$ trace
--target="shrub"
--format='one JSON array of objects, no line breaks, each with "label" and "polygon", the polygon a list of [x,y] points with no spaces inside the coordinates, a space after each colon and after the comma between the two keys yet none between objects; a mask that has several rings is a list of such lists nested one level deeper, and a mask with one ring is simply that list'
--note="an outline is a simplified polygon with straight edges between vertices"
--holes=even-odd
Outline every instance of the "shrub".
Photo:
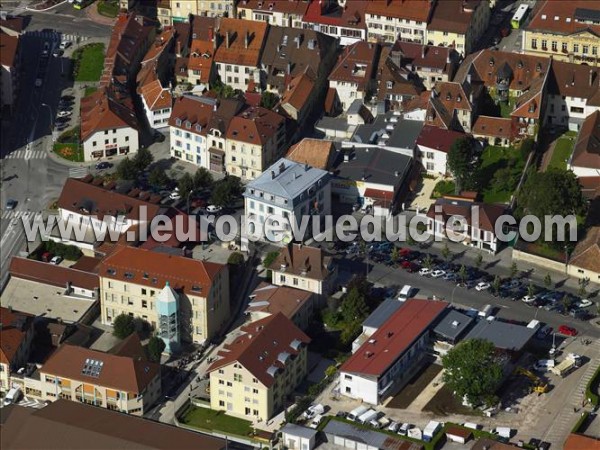
[{"label": "shrub", "polygon": [[238,252],[233,252],[229,257],[227,262],[229,265],[236,266],[242,265],[244,262],[244,258],[242,254]]},{"label": "shrub", "polygon": [[120,339],[124,339],[130,335],[135,331],[135,327],[134,318],[126,314],[120,314],[114,319],[113,324],[113,335]]}]

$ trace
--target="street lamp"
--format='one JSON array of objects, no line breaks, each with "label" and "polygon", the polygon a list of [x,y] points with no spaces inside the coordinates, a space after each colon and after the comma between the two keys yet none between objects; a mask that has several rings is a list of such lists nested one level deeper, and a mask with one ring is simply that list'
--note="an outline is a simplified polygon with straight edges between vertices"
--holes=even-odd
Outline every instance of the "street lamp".
[{"label": "street lamp", "polygon": [[186,212],[189,216],[190,212],[190,197],[195,190],[193,189],[188,193],[187,198],[187,207]]}]

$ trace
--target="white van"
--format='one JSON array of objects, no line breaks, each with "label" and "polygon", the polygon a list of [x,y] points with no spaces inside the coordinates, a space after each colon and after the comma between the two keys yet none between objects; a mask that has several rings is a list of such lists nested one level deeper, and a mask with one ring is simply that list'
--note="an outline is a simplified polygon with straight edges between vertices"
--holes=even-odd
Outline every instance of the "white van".
[{"label": "white van", "polygon": [[21,394],[21,389],[18,387],[14,387],[10,389],[5,397],[3,402],[4,406],[9,406],[7,405],[13,404],[19,401]]},{"label": "white van", "polygon": [[485,319],[491,315],[493,307],[492,306],[488,304],[489,305],[485,305],[483,309],[478,312],[478,317],[484,319]]},{"label": "white van", "polygon": [[401,301],[405,301],[410,298],[410,295],[412,291],[412,287],[409,285],[404,285],[402,289],[400,291],[398,295],[398,300]]},{"label": "white van", "polygon": [[496,427],[493,432],[495,434],[503,438],[509,439],[512,437],[513,431],[511,428],[505,427]]},{"label": "white van", "polygon": [[360,416],[366,412],[369,408],[366,406],[359,406],[353,410],[348,414],[347,419],[351,421],[357,421]]},{"label": "white van", "polygon": [[372,409],[370,409],[364,413],[358,418],[358,422],[363,425],[367,424],[372,420],[378,416],[378,412]]}]

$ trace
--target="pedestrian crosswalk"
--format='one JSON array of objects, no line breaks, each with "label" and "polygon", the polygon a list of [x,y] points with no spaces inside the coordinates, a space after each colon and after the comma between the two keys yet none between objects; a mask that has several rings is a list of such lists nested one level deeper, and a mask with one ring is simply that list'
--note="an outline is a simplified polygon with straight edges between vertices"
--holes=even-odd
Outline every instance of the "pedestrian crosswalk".
[{"label": "pedestrian crosswalk", "polygon": [[21,159],[25,160],[40,159],[45,159],[47,156],[47,152],[44,150],[29,150],[21,149],[11,153],[4,158],[9,159]]},{"label": "pedestrian crosswalk", "polygon": [[70,168],[69,171],[69,177],[72,178],[81,178],[87,175],[88,175],[89,171],[87,168],[82,168],[78,167],[76,168]]},{"label": "pedestrian crosswalk", "polygon": [[32,218],[35,214],[35,212],[15,210],[4,210],[0,211],[0,218],[4,220],[8,220],[22,218],[20,217],[28,218]]}]

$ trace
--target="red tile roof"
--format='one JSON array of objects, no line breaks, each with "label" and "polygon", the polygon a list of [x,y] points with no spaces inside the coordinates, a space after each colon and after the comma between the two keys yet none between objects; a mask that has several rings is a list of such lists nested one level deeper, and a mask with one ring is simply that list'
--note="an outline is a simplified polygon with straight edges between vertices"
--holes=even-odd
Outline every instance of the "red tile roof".
[{"label": "red tile roof", "polygon": [[[309,3],[305,1],[291,0],[286,1],[284,0],[244,0],[238,3],[238,9],[249,9],[255,11],[276,12],[293,15],[302,16],[306,13]],[[246,19],[250,19],[248,16]]]},{"label": "red tile roof", "polygon": [[33,325],[33,316],[29,314],[10,310],[8,308],[0,307],[0,363],[8,365],[12,364],[16,354]]},{"label": "red tile roof", "polygon": [[381,0],[371,0],[366,2],[366,14],[373,15],[379,15],[385,17],[391,17],[411,20],[416,21],[427,22],[431,12],[432,6],[432,2],[429,0],[389,0],[385,1]]},{"label": "red tile roof", "polygon": [[121,247],[106,257],[100,265],[99,276],[107,278],[146,286],[161,289],[168,283],[174,290],[182,290],[188,294],[201,297],[207,297],[218,274],[228,270],[226,265],[179,256],[133,247]]},{"label": "red tile roof", "polygon": [[302,110],[302,109],[309,99],[312,92],[315,86],[316,76],[308,66],[305,71],[297,76],[292,78],[284,92],[281,100],[281,104],[288,104],[298,111]]},{"label": "red tile roof", "polygon": [[173,99],[170,90],[167,88],[163,88],[159,80],[157,79],[145,85],[141,89],[141,94],[144,99],[146,104],[151,111],[155,111],[172,107]]},{"label": "red tile roof", "polygon": [[335,154],[335,147],[332,141],[310,138],[305,138],[291,147],[285,157],[290,160],[294,161],[301,164],[307,164],[312,167],[324,170],[328,170]]},{"label": "red tile roof", "polygon": [[[169,121],[170,126],[188,130],[193,133],[197,134],[206,135],[208,129],[208,125],[214,113],[214,106],[204,98],[202,97],[184,95],[175,101]],[[182,121],[178,125],[178,120]]]},{"label": "red tile roof", "polygon": [[427,332],[430,326],[444,310],[448,306],[447,302],[416,299],[409,299],[394,313],[390,317],[340,368],[340,372],[379,376],[383,375],[398,357],[408,350],[411,346],[423,333]]},{"label": "red tile roof", "polygon": [[466,34],[471,24],[473,14],[476,9],[480,6],[481,0],[443,0],[435,3],[435,7],[432,15],[430,21],[427,26],[427,30],[432,30],[448,32],[459,34]]},{"label": "red tile roof", "polygon": [[374,68],[375,59],[379,50],[378,45],[360,41],[348,46],[347,46],[339,57],[336,65],[329,76],[329,80],[357,83],[359,90],[364,90],[367,86]]},{"label": "red tile roof", "polygon": [[[327,10],[322,7],[322,3],[318,1],[312,1],[309,6],[303,18],[303,22],[337,26],[347,28],[355,28],[366,29],[365,16],[365,11],[368,3],[364,1],[353,1],[347,2],[347,7],[343,8],[337,6],[333,9]],[[335,1],[330,3],[335,5]]]},{"label": "red tile roof", "polygon": [[[490,232],[495,235],[495,224],[498,218],[506,211],[504,206],[488,204],[473,201],[464,197],[447,196],[440,199],[437,199],[435,203],[431,205],[427,213],[427,217],[434,219],[439,215],[445,223],[451,216],[461,216],[465,218],[470,227],[472,215],[471,211],[474,206],[478,207],[479,217],[478,224],[480,229]],[[441,211],[437,211],[436,207],[441,207]]]},{"label": "red tile roof", "polygon": [[273,315],[278,313],[282,313],[292,321],[294,316],[306,303],[311,301],[311,299],[314,294],[310,292],[285,286],[276,286],[265,282],[261,282],[250,296],[251,300],[247,308],[246,312],[263,312]]},{"label": "red tile roof", "polygon": [[173,38],[174,38],[175,32],[173,28],[163,30],[155,39],[154,42],[150,47],[142,59],[141,63],[146,64],[153,60],[157,59],[170,45]]},{"label": "red tile roof", "polygon": [[478,116],[473,126],[472,133],[475,135],[489,136],[509,139],[513,139],[512,122],[510,118],[505,118],[486,116]]},{"label": "red tile roof", "polygon": [[569,165],[576,167],[588,168],[600,170],[600,111],[596,111],[587,117],[582,124],[574,147],[574,152]]},{"label": "red tile roof", "polygon": [[66,288],[68,282],[74,287],[82,288],[88,290],[99,289],[99,279],[96,273],[96,269],[88,271],[73,267],[65,267],[25,258],[14,256],[11,261],[9,271],[12,277],[18,278],[62,288]]},{"label": "red tile roof", "polygon": [[231,119],[226,135],[227,139],[235,140],[257,145],[264,145],[277,133],[280,128],[284,124],[285,118],[273,111],[262,107],[250,107]]},{"label": "red tile roof", "polygon": [[281,249],[277,257],[269,267],[275,271],[281,271],[285,266],[285,273],[290,274],[301,275],[311,279],[324,280],[330,275],[331,271],[332,258],[326,254],[321,248],[295,243],[290,243]]},{"label": "red tile roof", "polygon": [[0,30],[0,65],[7,67],[14,67],[19,44],[19,37],[15,36],[11,36],[7,34]]},{"label": "red tile roof", "polygon": [[418,70],[425,68],[432,68],[441,70],[445,73],[449,72],[450,65],[448,61],[453,61],[458,59],[458,55],[454,49],[447,47],[423,45],[416,43],[401,41],[396,41],[392,47],[392,53],[400,52],[402,61],[401,65],[404,66],[410,64]]},{"label": "red tile roof", "polygon": [[[124,391],[133,394],[140,394],[156,376],[160,376],[160,365],[146,360],[115,355],[68,344],[64,344],[56,351],[52,355],[39,371],[42,373],[70,379],[97,385],[112,389]],[[104,363],[98,377],[85,375],[81,372],[88,358]]]},{"label": "red tile roof", "polygon": [[588,106],[600,106],[600,69],[591,67],[583,64],[575,64],[553,60],[551,66],[551,71],[548,82],[548,92],[552,94],[570,97],[576,97],[586,99]]},{"label": "red tile roof", "polygon": [[99,220],[103,220],[104,216],[116,216],[122,213],[127,219],[134,220],[140,220],[141,207],[145,207],[148,222],[160,211],[160,206],[131,195],[122,194],[113,190],[114,185],[102,186],[87,178],[82,179],[68,178],[64,185],[57,203],[58,203],[58,208],[84,215],[95,215]]},{"label": "red tile roof", "polygon": [[600,450],[600,439],[593,437],[580,434],[576,433],[571,433],[567,438],[564,444],[563,450]]},{"label": "red tile roof", "polygon": [[592,24],[583,22],[577,20],[577,10],[591,10],[597,12],[600,8],[600,3],[596,0],[578,0],[564,1],[546,0],[534,15],[526,29],[544,31],[558,34],[569,35],[581,32],[586,30],[600,37],[600,25],[596,23]]},{"label": "red tile roof", "polygon": [[447,153],[449,152],[452,145],[456,140],[466,136],[464,133],[451,130],[446,130],[436,127],[428,125],[425,125],[422,129],[415,144]]},{"label": "red tile roof", "polygon": [[214,54],[213,43],[211,42],[195,39],[192,42],[188,59],[187,66],[188,70],[197,71],[199,72],[199,77],[201,83],[209,83],[213,64]]},{"label": "red tile roof", "polygon": [[120,99],[111,87],[103,87],[89,96],[82,98],[80,106],[81,110],[81,129],[80,133],[82,142],[85,141],[97,132],[111,129],[124,128],[130,127],[137,131],[138,123],[133,109],[133,105]]},{"label": "red tile roof", "polygon": [[278,360],[282,353],[293,355],[299,354],[300,345],[307,345],[311,339],[305,334],[289,319],[280,312],[244,326],[240,329],[244,334],[235,339],[231,344],[226,344],[224,349],[218,353],[219,358],[206,371],[211,372],[225,366],[236,362],[240,364],[264,385],[270,388],[274,383],[276,378],[268,373],[269,368],[274,367],[278,369],[284,368],[284,364]]},{"label": "red tile roof", "polygon": [[579,241],[572,254],[568,264],[598,273],[600,273],[600,226],[595,226],[588,229],[584,238]]},{"label": "red tile roof", "polygon": [[[218,32],[215,32],[215,39],[218,35],[220,43],[217,48],[214,58],[215,62],[235,65],[252,66],[256,67],[260,60],[260,55],[268,27],[268,23],[248,20],[225,18],[220,20]],[[227,45],[228,40],[229,42],[229,48]],[[229,32],[229,39],[227,37]]]}]

